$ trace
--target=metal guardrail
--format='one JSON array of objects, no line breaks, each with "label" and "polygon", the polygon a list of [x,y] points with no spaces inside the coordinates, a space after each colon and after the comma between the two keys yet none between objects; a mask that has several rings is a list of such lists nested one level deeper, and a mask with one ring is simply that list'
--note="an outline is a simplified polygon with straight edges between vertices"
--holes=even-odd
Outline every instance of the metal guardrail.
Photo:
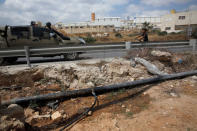
[{"label": "metal guardrail", "polygon": [[[68,53],[73,52],[85,52],[97,50],[101,50],[114,49],[124,49],[125,47],[125,45],[104,45],[100,46],[96,45],[98,46],[84,46],[68,47],[59,47],[51,48],[53,47],[49,48],[29,48],[30,54],[30,56],[48,55],[55,55]],[[18,56],[19,57],[26,56],[25,53],[25,49],[16,49],[14,50],[0,50],[0,57],[14,57]]]},{"label": "metal guardrail", "polygon": [[155,43],[147,43],[133,44],[131,42],[131,47],[158,47],[173,46],[189,46],[189,41],[184,41],[186,42],[169,42]]},{"label": "metal guardrail", "polygon": [[115,45],[110,44],[104,45],[105,44],[99,45],[95,45],[77,46],[70,47],[62,46],[57,47],[39,48],[31,48],[27,46],[24,47],[24,49],[7,49],[9,50],[4,49],[0,50],[0,58],[9,57],[26,57],[28,66],[31,67],[30,61],[30,57],[33,56],[55,55],[59,55],[68,53],[79,52],[103,51],[116,50],[125,50],[125,51],[129,50],[133,48],[140,48],[144,47],[149,48],[162,48],[167,47],[169,48],[193,47],[193,50],[196,50],[197,42],[196,38],[192,40],[188,41],[174,42],[158,42],[138,43],[134,43],[128,42],[120,44],[113,44]]},{"label": "metal guardrail", "polygon": [[[64,46],[57,47],[41,48],[29,48],[29,55],[32,56],[50,55],[56,55],[68,53],[73,52],[85,52],[94,51],[113,50],[118,49],[116,50],[127,49],[129,44],[129,48],[133,48],[148,47],[162,47],[171,46],[169,47],[178,46],[189,46],[189,42],[187,41],[184,42],[171,42],[153,43],[138,43],[140,44],[132,43],[134,44],[126,42],[126,44],[107,45],[101,45],[83,46],[66,47]],[[26,55],[26,50],[25,48],[23,49],[16,49],[0,50],[0,57],[25,57]]]}]

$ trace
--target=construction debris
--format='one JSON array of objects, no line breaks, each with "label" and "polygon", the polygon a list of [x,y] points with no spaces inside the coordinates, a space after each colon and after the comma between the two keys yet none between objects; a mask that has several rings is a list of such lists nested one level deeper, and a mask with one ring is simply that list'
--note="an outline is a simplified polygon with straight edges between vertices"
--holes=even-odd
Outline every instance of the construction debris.
[{"label": "construction debris", "polygon": [[[183,129],[191,128],[192,129],[197,129],[196,124],[197,111],[196,94],[196,88],[197,84],[196,77],[196,65],[194,57],[185,56],[181,54],[177,55],[165,53],[161,51],[162,56],[154,52],[154,56],[150,53],[153,51],[147,51],[147,55],[140,55],[140,57],[133,56],[128,59],[117,58],[101,60],[91,60],[85,61],[48,64],[44,64],[37,66],[32,69],[26,69],[19,67],[0,67],[0,94],[2,103],[0,108],[1,118],[0,129],[21,129],[29,130],[26,126],[33,128],[38,128],[41,130],[58,130],[69,124],[73,120],[77,120],[76,117],[79,116],[89,108],[93,101],[92,91],[98,96],[99,104],[86,114],[88,118],[81,121],[71,128],[71,130],[91,130],[93,126],[97,130],[107,129],[112,130],[143,130],[142,126],[147,128],[161,130],[164,126],[166,130]],[[164,123],[167,121],[172,122],[173,126]],[[184,121],[186,116],[190,123]],[[182,64],[178,63],[181,58]],[[178,80],[173,78],[184,78]],[[109,91],[111,93],[102,94]],[[190,69],[195,71],[188,72]],[[186,71],[185,73],[177,73]],[[80,97],[82,96],[90,96],[88,97]],[[191,112],[192,116],[187,112]],[[189,60],[189,65],[186,60]],[[186,78],[184,77],[194,75]],[[124,90],[126,89],[133,89],[131,90]]]}]

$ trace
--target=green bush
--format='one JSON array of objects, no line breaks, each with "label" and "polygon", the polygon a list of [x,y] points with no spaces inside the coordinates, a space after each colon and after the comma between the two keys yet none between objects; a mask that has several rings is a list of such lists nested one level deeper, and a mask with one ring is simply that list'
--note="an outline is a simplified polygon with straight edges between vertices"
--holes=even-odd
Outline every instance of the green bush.
[{"label": "green bush", "polygon": [[159,37],[160,36],[164,36],[167,35],[167,32],[165,31],[161,31],[163,32],[158,32]]},{"label": "green bush", "polygon": [[157,34],[162,31],[159,29],[153,29],[153,31],[152,29],[150,33]]},{"label": "green bush", "polygon": [[119,38],[123,38],[122,37],[121,33],[117,33],[116,32],[115,37]]},{"label": "green bush", "polygon": [[172,32],[170,33],[171,35],[178,34],[176,32]]},{"label": "green bush", "polygon": [[96,42],[96,39],[95,38],[90,35],[92,34],[88,34],[87,37],[83,38],[86,42],[87,43],[92,43]]}]

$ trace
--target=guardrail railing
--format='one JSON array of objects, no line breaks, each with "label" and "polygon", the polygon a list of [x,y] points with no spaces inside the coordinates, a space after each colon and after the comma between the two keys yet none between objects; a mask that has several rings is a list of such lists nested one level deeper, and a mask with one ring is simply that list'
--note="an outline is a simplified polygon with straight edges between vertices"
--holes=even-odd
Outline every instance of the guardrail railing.
[{"label": "guardrail railing", "polygon": [[0,58],[5,57],[26,57],[27,59],[28,66],[30,66],[29,57],[32,56],[52,55],[56,55],[69,53],[74,52],[85,52],[94,51],[113,50],[129,50],[133,48],[139,48],[146,47],[150,48],[159,47],[171,47],[184,46],[188,46],[193,47],[193,50],[195,50],[197,41],[196,39],[194,39],[189,41],[173,42],[162,42],[154,43],[156,42],[140,43],[135,43],[127,42],[124,44],[117,44],[111,45],[113,44],[103,45],[99,45],[77,46],[71,47],[61,46],[57,47],[39,48],[33,48],[25,46],[24,49],[14,49],[0,50]]}]

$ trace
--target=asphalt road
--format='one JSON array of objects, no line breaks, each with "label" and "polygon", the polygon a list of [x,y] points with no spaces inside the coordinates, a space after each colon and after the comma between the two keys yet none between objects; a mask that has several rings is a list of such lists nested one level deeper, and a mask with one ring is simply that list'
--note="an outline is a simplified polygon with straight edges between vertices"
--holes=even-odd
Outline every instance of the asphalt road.
[{"label": "asphalt road", "polygon": [[[126,56],[127,52],[122,50],[111,50],[113,51],[108,51],[94,52],[90,52],[81,54],[79,58],[77,60],[93,59],[94,59],[103,58],[101,59],[109,58],[118,57],[122,57]],[[30,58],[32,64],[33,63],[37,63],[52,62],[57,62],[66,61],[63,56],[58,56],[54,57],[34,57]],[[19,58],[16,63],[17,64],[26,64],[26,58]]]}]

